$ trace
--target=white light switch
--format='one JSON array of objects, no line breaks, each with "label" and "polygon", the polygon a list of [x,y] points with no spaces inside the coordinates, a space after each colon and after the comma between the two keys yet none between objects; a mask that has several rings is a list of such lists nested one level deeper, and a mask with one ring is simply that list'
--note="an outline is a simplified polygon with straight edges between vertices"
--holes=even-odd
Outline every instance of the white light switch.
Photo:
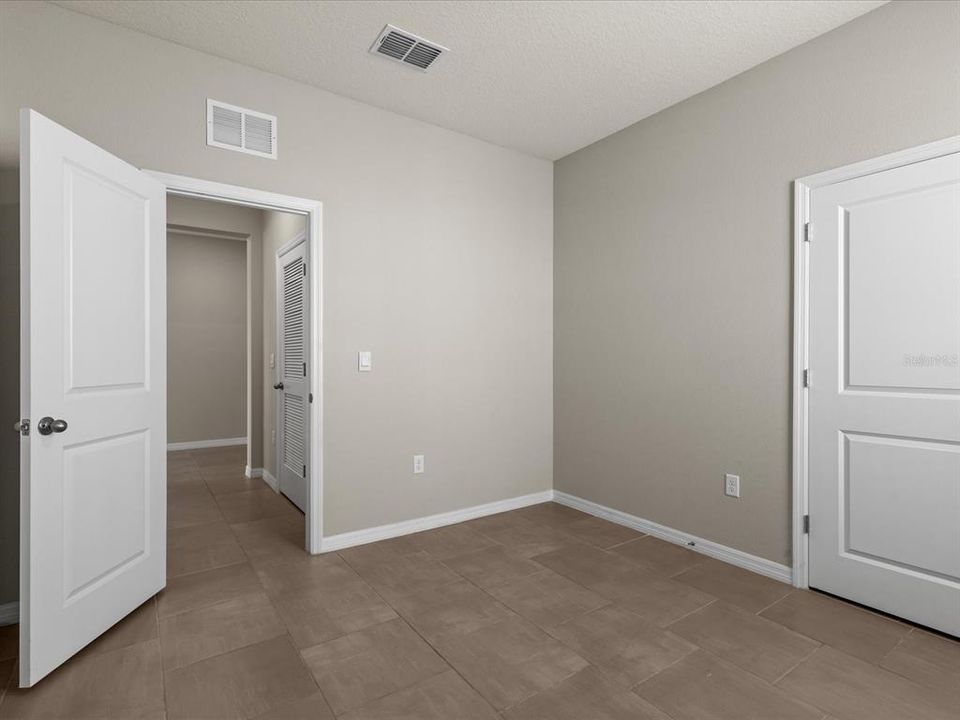
[{"label": "white light switch", "polygon": [[372,369],[372,351],[359,351],[358,356],[358,368],[359,372],[370,372]]},{"label": "white light switch", "polygon": [[422,474],[424,471],[424,455],[413,455],[413,470],[414,474]]},{"label": "white light switch", "polygon": [[269,357],[269,367],[271,368],[275,368],[275,354],[270,352]]}]

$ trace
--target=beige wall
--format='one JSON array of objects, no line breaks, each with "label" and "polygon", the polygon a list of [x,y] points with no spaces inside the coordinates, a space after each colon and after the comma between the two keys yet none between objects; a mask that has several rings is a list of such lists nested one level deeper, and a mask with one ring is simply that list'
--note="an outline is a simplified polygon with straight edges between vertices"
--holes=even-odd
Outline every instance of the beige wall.
[{"label": "beige wall", "polygon": [[251,358],[250,371],[247,375],[244,392],[246,424],[250,427],[251,442],[247,450],[247,465],[252,468],[262,467],[263,424],[262,385],[262,285],[261,252],[262,210],[238,205],[187,197],[169,196],[167,204],[167,224],[233,235],[237,237],[245,237],[246,265],[246,338],[244,359]]},{"label": "beige wall", "polygon": [[[306,229],[305,217],[288,213],[263,210],[262,251],[263,283],[262,298],[263,356],[263,410],[264,414],[263,433],[263,467],[271,473],[275,479],[279,479],[275,448],[275,439],[273,434],[277,428],[277,391],[272,387],[279,379],[279,371],[276,365],[277,355],[277,309],[276,254],[279,249]],[[275,359],[275,367],[271,368],[269,360],[272,353]]]},{"label": "beige wall", "polygon": [[169,232],[167,248],[167,325],[168,376],[167,381],[168,442],[174,443],[247,437],[246,242],[236,239],[186,235]]},{"label": "beige wall", "polygon": [[[960,3],[892,3],[559,161],[555,169],[555,459],[556,488],[779,562],[789,563],[791,318],[791,181],[797,177],[952,135],[960,130]],[[723,472],[741,474],[742,498],[738,501],[722,496]]]},{"label": "beige wall", "polygon": [[[549,489],[552,483],[552,164],[43,3],[0,2],[0,166],[16,164],[18,108],[29,106],[139,167],[321,200],[324,204],[324,534],[332,535]],[[205,100],[210,97],[279,115],[279,158],[274,161],[205,146]],[[373,350],[374,372],[356,372],[356,351]],[[427,473],[412,476],[412,455],[425,453]]]}]

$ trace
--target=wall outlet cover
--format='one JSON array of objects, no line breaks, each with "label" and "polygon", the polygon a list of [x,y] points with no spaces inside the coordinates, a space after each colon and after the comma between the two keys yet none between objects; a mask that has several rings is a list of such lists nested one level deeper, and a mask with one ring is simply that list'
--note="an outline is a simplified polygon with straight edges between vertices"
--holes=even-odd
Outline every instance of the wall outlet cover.
[{"label": "wall outlet cover", "polygon": [[724,491],[726,496],[737,498],[740,498],[740,478],[738,475],[726,474],[725,479]]}]

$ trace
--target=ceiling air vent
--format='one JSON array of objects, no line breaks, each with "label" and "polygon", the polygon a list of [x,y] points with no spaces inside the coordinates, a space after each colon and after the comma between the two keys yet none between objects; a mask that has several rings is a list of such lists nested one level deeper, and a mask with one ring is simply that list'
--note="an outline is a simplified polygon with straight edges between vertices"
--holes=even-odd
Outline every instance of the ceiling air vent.
[{"label": "ceiling air vent", "polygon": [[371,53],[382,55],[395,61],[412,66],[424,71],[431,67],[442,54],[450,51],[446,48],[391,25],[387,25],[380,34],[370,49]]},{"label": "ceiling air vent", "polygon": [[254,155],[276,159],[277,155],[277,117],[210,99],[207,100],[207,144],[211,146],[243,152]]}]

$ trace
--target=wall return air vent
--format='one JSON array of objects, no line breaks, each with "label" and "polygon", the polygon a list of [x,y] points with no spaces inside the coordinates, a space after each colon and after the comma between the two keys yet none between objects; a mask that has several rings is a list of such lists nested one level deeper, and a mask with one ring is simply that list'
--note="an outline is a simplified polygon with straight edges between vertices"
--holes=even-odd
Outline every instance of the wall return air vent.
[{"label": "wall return air vent", "polygon": [[219,148],[228,149],[273,159],[277,158],[277,117],[209,99],[207,103],[207,144]]},{"label": "wall return air vent", "polygon": [[370,52],[424,71],[434,65],[441,55],[450,51],[446,48],[388,24],[383,30],[370,48]]}]

